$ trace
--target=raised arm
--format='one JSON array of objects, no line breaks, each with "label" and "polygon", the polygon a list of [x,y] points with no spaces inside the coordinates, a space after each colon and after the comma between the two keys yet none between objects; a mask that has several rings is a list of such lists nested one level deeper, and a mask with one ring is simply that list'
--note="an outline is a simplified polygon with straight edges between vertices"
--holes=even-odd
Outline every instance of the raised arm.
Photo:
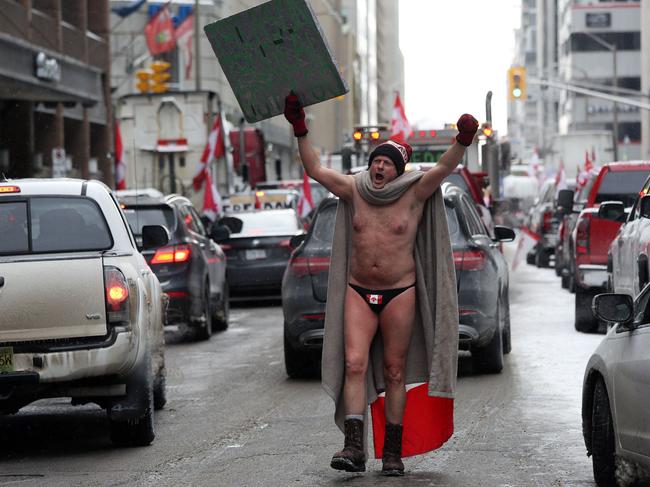
[{"label": "raised arm", "polygon": [[478,128],[478,121],[471,115],[465,114],[460,117],[457,123],[459,133],[456,137],[456,141],[440,158],[434,167],[425,173],[416,185],[416,194],[420,200],[426,200],[438,189],[444,179],[453,172],[462,159],[466,149],[472,142],[475,134]]},{"label": "raised arm", "polygon": [[308,131],[305,120],[305,114],[301,104],[297,96],[293,92],[286,96],[284,114],[286,119],[292,124],[295,136],[297,137],[300,157],[303,166],[309,177],[319,182],[328,190],[332,193],[341,198],[348,201],[352,200],[354,180],[352,176],[348,175],[344,175],[335,170],[321,166],[319,157],[310,142],[308,136]]}]

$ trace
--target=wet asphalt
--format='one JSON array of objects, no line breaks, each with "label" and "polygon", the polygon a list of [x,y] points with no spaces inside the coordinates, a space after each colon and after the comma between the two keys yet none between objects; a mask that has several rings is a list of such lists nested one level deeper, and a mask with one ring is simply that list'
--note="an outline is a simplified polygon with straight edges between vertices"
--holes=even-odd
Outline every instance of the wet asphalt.
[{"label": "wet asphalt", "polygon": [[122,449],[111,446],[105,414],[95,406],[70,407],[65,400],[38,401],[14,416],[0,418],[0,485],[45,486],[99,485],[104,486],[335,486],[406,485],[455,486],[594,486],[590,458],[586,457],[581,430],[580,408],[582,377],[587,360],[604,335],[584,335],[573,330],[573,295],[562,289],[552,269],[538,269],[522,264],[512,273],[510,294],[513,351],[506,357],[504,371],[497,375],[475,374],[467,355],[461,353],[455,411],[456,433],[439,451],[406,460],[406,478],[379,477],[380,461],[370,460],[366,474],[347,474],[329,469],[330,456],[342,446],[342,436],[332,421],[333,405],[316,380],[295,381],[285,377],[282,347],[282,312],[279,303],[243,304],[233,308],[230,329],[214,335],[209,342],[186,342],[170,334],[166,355],[168,372],[168,404],[156,417],[157,438],[150,447]]}]

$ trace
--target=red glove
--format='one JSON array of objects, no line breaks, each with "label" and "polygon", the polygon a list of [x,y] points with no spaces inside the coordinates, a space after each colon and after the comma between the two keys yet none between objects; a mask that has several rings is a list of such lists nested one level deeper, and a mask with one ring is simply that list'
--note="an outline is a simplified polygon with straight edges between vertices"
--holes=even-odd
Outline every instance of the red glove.
[{"label": "red glove", "polygon": [[308,131],[305,120],[305,113],[298,97],[292,90],[289,95],[285,99],[284,116],[293,127],[295,137],[301,137],[307,135]]},{"label": "red glove", "polygon": [[457,142],[466,147],[471,145],[475,135],[478,129],[479,125],[478,121],[470,114],[463,114],[459,119],[457,123],[457,128],[459,133],[456,137]]}]

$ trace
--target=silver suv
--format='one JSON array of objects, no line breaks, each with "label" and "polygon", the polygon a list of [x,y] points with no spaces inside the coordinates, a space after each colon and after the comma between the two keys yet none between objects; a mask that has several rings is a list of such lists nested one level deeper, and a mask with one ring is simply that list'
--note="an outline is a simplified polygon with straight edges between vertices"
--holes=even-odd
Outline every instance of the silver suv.
[{"label": "silver suv", "polygon": [[[154,440],[153,410],[165,404],[165,378],[163,321],[165,301],[159,282],[138,250],[120,207],[110,189],[101,182],[64,179],[0,181],[0,414],[11,414],[39,398],[72,397],[72,404],[96,403],[106,409],[109,418],[111,439],[118,445],[148,445]],[[163,226],[149,226],[143,230],[144,246],[149,248],[167,244],[168,231]]]}]

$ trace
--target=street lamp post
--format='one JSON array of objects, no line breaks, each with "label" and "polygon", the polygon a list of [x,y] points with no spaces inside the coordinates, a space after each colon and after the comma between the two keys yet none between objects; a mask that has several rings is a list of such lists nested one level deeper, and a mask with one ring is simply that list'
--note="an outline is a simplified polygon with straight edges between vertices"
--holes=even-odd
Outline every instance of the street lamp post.
[{"label": "street lamp post", "polygon": [[[597,36],[588,32],[582,32],[587,36],[606,49],[613,53],[613,89],[614,95],[618,95],[617,57],[617,48],[615,44],[611,44],[604,41]],[[618,127],[618,104],[614,101],[613,108],[613,157],[614,161],[618,161],[618,136],[619,132]]]}]

